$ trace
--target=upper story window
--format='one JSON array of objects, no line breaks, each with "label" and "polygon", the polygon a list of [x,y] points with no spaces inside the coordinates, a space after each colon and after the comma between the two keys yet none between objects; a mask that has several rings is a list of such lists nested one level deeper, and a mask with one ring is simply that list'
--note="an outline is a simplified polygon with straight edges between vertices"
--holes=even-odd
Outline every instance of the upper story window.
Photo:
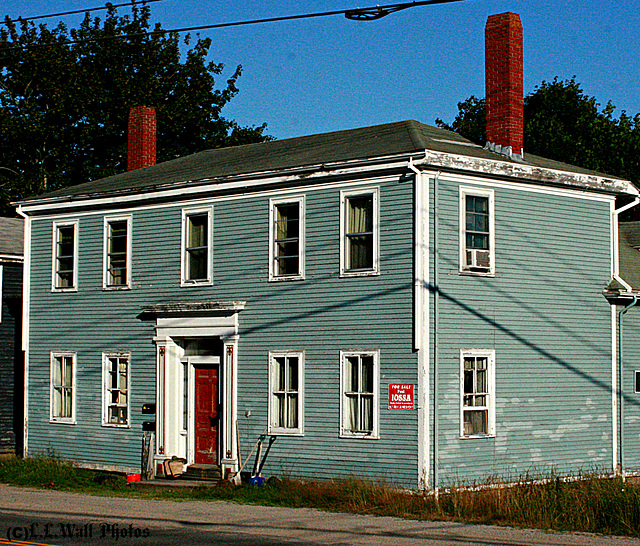
[{"label": "upper story window", "polygon": [[270,257],[269,280],[292,280],[304,278],[304,256],[305,206],[304,196],[295,198],[275,199],[270,199]]},{"label": "upper story window", "polygon": [[364,352],[350,352],[341,351],[341,437],[355,437],[378,438],[379,404],[379,355],[378,351]]},{"label": "upper story window", "polygon": [[469,273],[480,275],[493,275],[495,271],[494,220],[494,190],[475,188],[460,188],[460,272]]},{"label": "upper story window", "polygon": [[181,285],[212,284],[212,231],[211,227],[212,221],[212,210],[210,206],[205,208],[182,210],[182,276]]},{"label": "upper story window", "polygon": [[129,412],[130,354],[104,354],[103,356],[103,413],[102,424],[106,426],[110,426],[129,427]]},{"label": "upper story window", "polygon": [[75,423],[75,383],[76,361],[76,353],[68,352],[70,353],[51,353],[50,369],[50,419],[52,422]]},{"label": "upper story window", "polygon": [[494,421],[495,393],[495,352],[491,350],[461,350],[461,437],[472,437],[493,436],[495,427]]},{"label": "upper story window", "polygon": [[131,287],[131,216],[104,219],[104,258],[103,281],[103,288],[108,289],[125,289]]},{"label": "upper story window", "polygon": [[269,433],[274,434],[282,434],[301,435],[303,431],[303,375],[304,356],[302,352],[269,352],[269,389],[270,393],[269,410]]},{"label": "upper story window", "polygon": [[78,272],[77,267],[78,245],[78,220],[67,222],[55,222],[53,225],[53,261],[52,290],[57,291],[73,291],[77,290],[77,278]]},{"label": "upper story window", "polygon": [[341,191],[341,253],[340,268],[341,276],[354,276],[379,274],[379,219],[378,188],[367,188],[354,191]]}]

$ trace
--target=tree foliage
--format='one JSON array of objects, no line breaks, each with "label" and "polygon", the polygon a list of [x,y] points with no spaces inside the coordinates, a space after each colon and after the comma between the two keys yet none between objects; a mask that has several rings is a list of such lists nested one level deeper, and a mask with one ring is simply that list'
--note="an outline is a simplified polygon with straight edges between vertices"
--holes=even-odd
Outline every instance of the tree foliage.
[{"label": "tree foliage", "polygon": [[[560,81],[556,78],[551,82],[544,82],[524,98],[524,140],[525,160],[528,153],[625,178],[640,185],[640,113],[632,117],[623,111],[618,118],[614,117],[615,107],[609,101],[603,109],[595,98],[586,96],[575,79]],[[438,126],[452,130],[481,145],[485,144],[485,100],[472,96],[458,104],[458,114],[450,126],[440,119],[436,120]]]},{"label": "tree foliage", "polygon": [[111,6],[103,20],[86,15],[79,28],[69,29],[62,23],[52,29],[25,21],[17,25],[7,17],[0,33],[0,213],[10,213],[9,201],[126,171],[126,127],[130,106],[155,106],[158,120],[158,162],[206,149],[268,140],[264,133],[265,125],[244,127],[221,116],[221,110],[238,92],[237,83],[242,70],[239,65],[222,88],[216,88],[216,80],[223,72],[223,65],[207,61],[212,40],[184,38],[186,51],[180,52],[180,37],[174,33],[147,34],[152,30],[162,30],[158,23],[151,29],[150,9],[132,4],[130,15],[122,16]]}]

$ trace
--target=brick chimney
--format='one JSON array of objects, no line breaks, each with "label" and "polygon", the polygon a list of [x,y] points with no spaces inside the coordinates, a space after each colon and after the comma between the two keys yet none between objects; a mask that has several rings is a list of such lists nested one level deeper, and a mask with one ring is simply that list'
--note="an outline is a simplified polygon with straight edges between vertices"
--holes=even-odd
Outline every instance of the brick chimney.
[{"label": "brick chimney", "polygon": [[508,12],[489,16],[485,29],[486,127],[486,148],[514,159],[524,159],[523,147],[523,31],[521,21],[518,14]]},{"label": "brick chimney", "polygon": [[156,164],[156,116],[154,107],[139,106],[130,108],[128,123],[128,160],[127,170],[130,171]]}]

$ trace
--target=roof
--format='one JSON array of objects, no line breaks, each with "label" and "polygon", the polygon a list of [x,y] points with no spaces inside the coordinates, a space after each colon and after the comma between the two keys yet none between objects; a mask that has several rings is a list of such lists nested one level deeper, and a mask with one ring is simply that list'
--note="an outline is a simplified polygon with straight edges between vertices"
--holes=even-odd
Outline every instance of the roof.
[{"label": "roof", "polygon": [[[507,158],[478,146],[454,132],[434,127],[412,120],[394,123],[232,147],[208,150],[141,169],[124,173],[62,189],[25,200],[25,204],[51,198],[72,198],[149,192],[172,185],[197,184],[215,184],[223,178],[256,173],[270,173],[292,169],[351,161],[390,157],[422,152],[426,150],[481,160],[496,160],[515,163]],[[607,176],[592,171],[527,154],[524,165],[584,175]]]},{"label": "roof", "polygon": [[23,256],[24,252],[24,221],[20,219],[0,217],[0,256]]},{"label": "roof", "polygon": [[640,291],[640,221],[633,221],[631,222],[621,222],[619,225],[619,263],[620,277],[632,287],[634,292]]}]

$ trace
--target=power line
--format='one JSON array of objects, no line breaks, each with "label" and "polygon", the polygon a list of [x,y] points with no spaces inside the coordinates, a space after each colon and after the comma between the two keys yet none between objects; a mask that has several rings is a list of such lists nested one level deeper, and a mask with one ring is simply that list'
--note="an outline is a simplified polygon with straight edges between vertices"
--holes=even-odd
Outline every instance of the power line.
[{"label": "power line", "polygon": [[[413,7],[457,2],[462,0],[425,0],[365,8],[360,8],[294,15],[215,24],[164,30],[165,29],[143,32],[101,37],[90,39],[55,42],[56,45],[69,45],[104,41],[114,39],[122,39],[178,33],[231,27],[273,22],[313,18],[337,15],[343,15],[348,19],[356,21],[365,21],[376,20],[395,12]],[[55,44],[36,44],[5,48],[0,51],[22,50],[40,47],[48,47]],[[150,2],[159,0],[146,0]]]},{"label": "power line", "polygon": [[111,7],[118,8],[116,7],[131,6],[137,4],[143,4],[160,1],[162,0],[143,0],[139,2],[132,2],[120,4],[115,4],[108,6],[97,7],[51,14],[29,17],[19,17],[16,19],[12,19],[7,22],[12,22],[31,21],[40,19],[57,17],[75,14],[109,9]]}]

